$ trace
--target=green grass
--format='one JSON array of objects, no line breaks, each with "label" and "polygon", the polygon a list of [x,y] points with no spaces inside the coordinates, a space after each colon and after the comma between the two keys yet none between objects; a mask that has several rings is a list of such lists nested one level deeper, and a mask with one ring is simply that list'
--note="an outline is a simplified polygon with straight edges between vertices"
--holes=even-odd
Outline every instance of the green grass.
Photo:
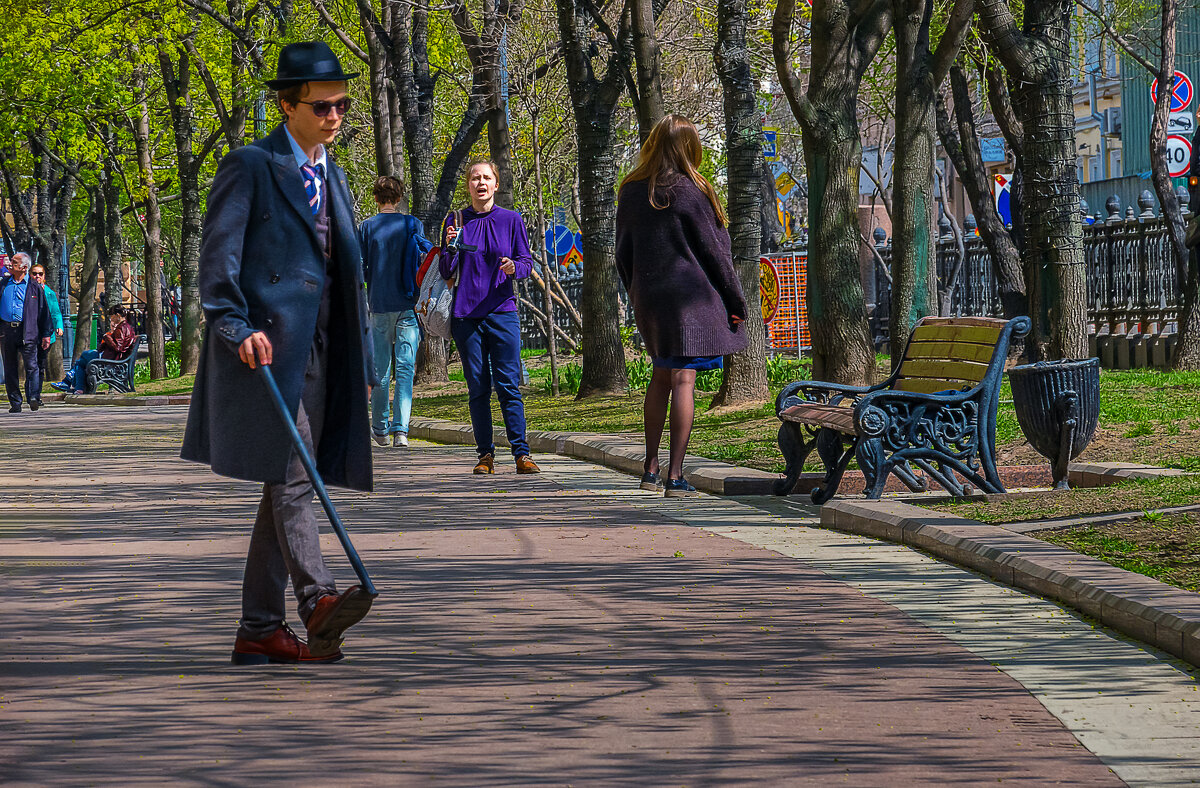
[{"label": "green grass", "polygon": [[926,507],[971,519],[995,524],[1061,518],[1084,514],[1097,514],[1115,512],[1141,511],[1193,504],[1200,500],[1200,476],[1183,475],[1137,480],[1131,480],[1107,487],[1073,489],[1068,491],[986,502],[978,501],[963,501],[933,504]]},{"label": "green grass", "polygon": [[1135,521],[1052,531],[1034,532],[1036,537],[1104,561],[1115,566],[1191,591],[1200,591],[1200,525],[1194,512],[1153,518],[1145,517]]}]

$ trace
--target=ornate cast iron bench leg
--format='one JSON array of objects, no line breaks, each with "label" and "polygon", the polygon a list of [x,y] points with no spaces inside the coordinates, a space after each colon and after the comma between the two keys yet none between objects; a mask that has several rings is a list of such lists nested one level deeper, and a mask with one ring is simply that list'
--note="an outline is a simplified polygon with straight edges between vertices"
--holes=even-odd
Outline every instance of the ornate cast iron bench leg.
[{"label": "ornate cast iron bench leg", "polygon": [[[859,439],[855,436],[847,436],[833,429],[821,428],[816,437],[816,448],[827,470],[823,483],[812,491],[811,498],[814,504],[820,505],[831,499],[836,493],[845,470],[850,460],[855,454],[855,449]],[[849,440],[849,446],[843,448],[845,440]]]},{"label": "ornate cast iron bench leg", "polygon": [[773,493],[785,497],[793,492],[803,471],[805,461],[816,445],[816,435],[820,430],[797,422],[784,421],[781,425],[778,435],[778,443],[785,460],[784,476],[773,484]]}]

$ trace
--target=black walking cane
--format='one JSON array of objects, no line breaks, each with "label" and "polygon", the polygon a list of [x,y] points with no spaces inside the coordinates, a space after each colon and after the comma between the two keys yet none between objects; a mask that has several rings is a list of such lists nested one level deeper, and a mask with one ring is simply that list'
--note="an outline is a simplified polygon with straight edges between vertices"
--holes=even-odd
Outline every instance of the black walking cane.
[{"label": "black walking cane", "polygon": [[359,580],[364,591],[372,597],[376,596],[377,592],[342,523],[331,501],[313,460],[310,456],[268,365],[259,364],[258,369],[279,415],[289,431],[293,445],[306,471],[333,528]]}]

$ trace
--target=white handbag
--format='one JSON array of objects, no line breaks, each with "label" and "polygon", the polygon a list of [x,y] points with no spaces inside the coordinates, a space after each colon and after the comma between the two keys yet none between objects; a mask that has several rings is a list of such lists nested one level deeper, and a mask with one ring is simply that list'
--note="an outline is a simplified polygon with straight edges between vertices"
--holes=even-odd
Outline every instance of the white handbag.
[{"label": "white handbag", "polygon": [[[432,265],[425,275],[415,310],[422,325],[427,333],[446,340],[451,339],[451,324],[455,292],[459,276],[458,271],[451,282],[442,279]],[[461,230],[462,212],[457,210],[453,215],[453,225]]]}]

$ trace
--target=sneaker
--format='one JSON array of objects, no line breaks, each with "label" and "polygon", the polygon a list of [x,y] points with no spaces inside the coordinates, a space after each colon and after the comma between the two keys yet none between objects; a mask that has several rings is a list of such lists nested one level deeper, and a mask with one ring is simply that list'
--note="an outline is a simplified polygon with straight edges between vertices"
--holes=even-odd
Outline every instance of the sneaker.
[{"label": "sneaker", "polygon": [[646,471],[642,474],[640,485],[640,489],[654,492],[663,490],[663,482],[658,474]]},{"label": "sneaker", "polygon": [[392,437],[392,447],[408,447],[409,445],[408,438],[406,433],[394,433]]},{"label": "sneaker", "polygon": [[61,381],[59,382],[54,382],[50,383],[51,388],[61,392],[70,392],[71,388],[69,384],[65,382]]},{"label": "sneaker", "polygon": [[494,473],[494,459],[493,454],[489,453],[479,458],[478,462],[473,469],[473,473],[477,475],[485,475]]},{"label": "sneaker", "polygon": [[700,493],[684,479],[667,479],[665,482],[665,497],[669,498],[682,497],[697,497]]},{"label": "sneaker", "polygon": [[378,434],[372,433],[374,442],[378,445],[384,447],[388,447],[388,436],[385,434]]}]

